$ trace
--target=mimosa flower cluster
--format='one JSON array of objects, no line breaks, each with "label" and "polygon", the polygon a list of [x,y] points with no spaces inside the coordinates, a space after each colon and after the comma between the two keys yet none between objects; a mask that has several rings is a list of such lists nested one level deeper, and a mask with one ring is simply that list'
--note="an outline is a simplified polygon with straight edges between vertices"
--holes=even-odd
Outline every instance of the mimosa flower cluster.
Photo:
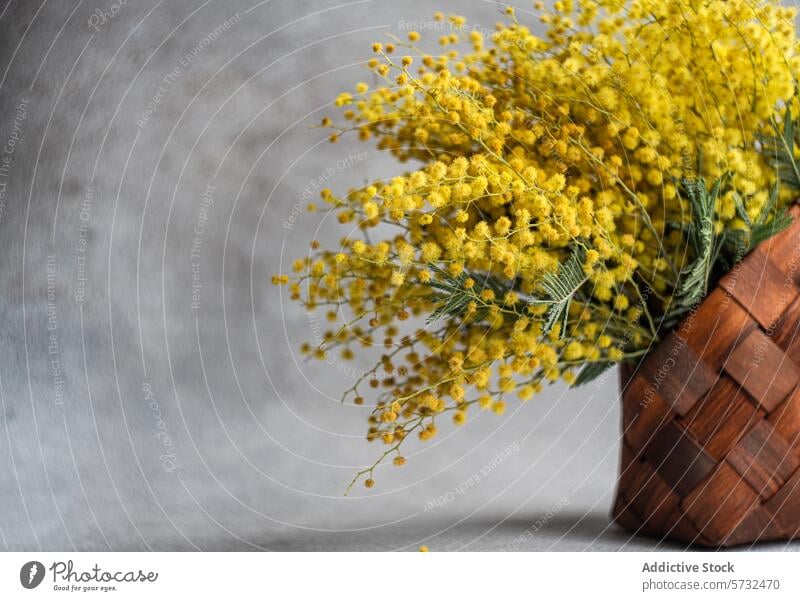
[{"label": "mimosa flower cluster", "polygon": [[[538,35],[511,8],[488,40],[458,16],[436,15],[450,30],[430,40],[416,32],[373,45],[369,81],[335,98],[340,116],[322,121],[334,141],[351,131],[408,164],[411,171],[340,194],[324,189],[321,198],[349,234],[336,249],[313,248],[309,257],[295,261],[292,275],[274,276],[309,310],[325,310],[334,325],[317,348],[306,344],[304,351],[322,358],[333,352],[348,360],[357,353],[376,352],[376,364],[347,391],[344,401],[372,405],[367,437],[387,445],[380,458],[404,464],[401,446],[410,436],[431,440],[445,419],[461,426],[476,409],[502,414],[511,399],[528,400],[548,382],[586,380],[611,364],[642,357],[674,322],[676,299],[688,300],[685,283],[702,260],[744,252],[758,224],[773,223],[793,194],[766,148],[774,149],[787,116],[798,112],[795,90],[799,62],[793,10],[769,0],[559,0],[546,7],[537,2]],[[704,230],[714,245],[708,252],[690,240],[702,205],[709,208]],[[374,465],[360,473],[372,487]]]}]

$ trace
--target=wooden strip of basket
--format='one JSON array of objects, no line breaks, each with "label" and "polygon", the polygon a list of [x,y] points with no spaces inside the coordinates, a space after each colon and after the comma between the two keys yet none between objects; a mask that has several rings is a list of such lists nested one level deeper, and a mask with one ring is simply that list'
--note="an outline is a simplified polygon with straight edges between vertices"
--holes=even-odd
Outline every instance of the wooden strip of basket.
[{"label": "wooden strip of basket", "polygon": [[729,546],[757,541],[791,539],[800,536],[800,209],[793,207],[794,223],[789,229],[763,243],[721,280],[717,288],[636,368],[621,369],[623,417],[622,457],[614,515],[617,522],[637,532],[708,546]]}]

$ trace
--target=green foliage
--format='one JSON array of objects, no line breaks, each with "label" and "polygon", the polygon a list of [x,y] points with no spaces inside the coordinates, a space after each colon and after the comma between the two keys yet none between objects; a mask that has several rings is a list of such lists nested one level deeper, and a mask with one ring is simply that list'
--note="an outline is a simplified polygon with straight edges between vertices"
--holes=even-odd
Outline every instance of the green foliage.
[{"label": "green foliage", "polygon": [[594,380],[614,365],[614,363],[610,361],[598,361],[585,364],[570,387],[575,388]]},{"label": "green foliage", "polygon": [[763,207],[756,220],[752,221],[747,213],[739,196],[735,196],[738,214],[747,225],[750,231],[745,234],[749,234],[743,246],[745,254],[767,239],[787,228],[792,222],[792,218],[785,207],[780,210],[776,210],[778,198],[778,187],[774,186],[771,191],[767,202]]},{"label": "green foliage", "polygon": [[693,259],[681,270],[675,292],[670,305],[665,315],[665,325],[671,328],[679,319],[704,298],[707,293],[713,267],[721,248],[721,242],[714,236],[714,209],[724,178],[717,179],[709,190],[702,178],[690,180],[685,178],[681,182],[681,189],[688,199],[693,216],[687,226],[687,239]]},{"label": "green foliage", "polygon": [[[498,283],[492,276],[467,273],[466,271],[455,277],[446,270],[434,264],[428,266],[436,276],[429,284],[436,292],[432,299],[438,304],[427,320],[430,323],[444,317],[457,318],[465,318],[470,304],[474,303],[477,309],[472,318],[476,321],[484,319],[491,305],[480,298],[479,292],[487,288],[493,290],[497,299],[501,298],[514,289]],[[557,323],[562,322],[561,336],[564,332],[570,305],[575,295],[588,278],[583,271],[584,254],[582,249],[576,247],[556,272],[548,273],[543,276],[541,286],[546,296],[542,298],[533,298],[527,301],[531,304],[545,304],[549,306],[545,314],[543,326],[543,334],[549,333]],[[475,283],[468,289],[465,284],[470,277]]]},{"label": "green foliage", "polygon": [[772,124],[775,131],[774,136],[761,137],[762,154],[769,159],[776,168],[779,182],[786,184],[793,190],[800,191],[800,165],[795,157],[795,150],[800,144],[800,124],[796,123],[791,114],[791,108],[787,107],[784,117],[782,129],[776,123]]},{"label": "green foliage", "polygon": [[[713,282],[714,276],[728,271],[748,253],[765,240],[784,230],[793,222],[786,208],[777,209],[778,199],[778,186],[773,187],[768,198],[755,220],[751,219],[738,192],[734,192],[734,199],[739,217],[744,221],[747,227],[741,230],[726,229],[717,235],[714,231],[714,208],[726,179],[724,175],[715,181],[709,190],[702,178],[681,181],[681,189],[689,201],[692,213],[691,221],[683,226],[693,259],[681,272],[676,290],[662,325],[665,329],[674,327],[682,317],[704,298]],[[789,127],[788,134],[792,135],[793,128]]]},{"label": "green foliage", "polygon": [[[490,306],[480,298],[479,292],[487,288],[494,291],[495,295],[503,295],[508,291],[491,276],[464,272],[456,276],[435,264],[428,264],[429,269],[437,276],[429,284],[436,292],[432,299],[439,304],[426,320],[428,324],[444,317],[465,319],[470,303],[474,302],[477,309],[471,318],[475,321],[479,321],[485,318]],[[466,281],[471,278],[475,283],[471,289],[466,289]]]},{"label": "green foliage", "polygon": [[430,287],[437,291],[433,299],[439,303],[426,322],[431,323],[443,317],[460,318],[466,314],[469,304],[474,300],[472,295],[465,289],[465,282],[468,277],[464,271],[456,277],[437,265],[431,264],[430,269],[436,274],[436,279],[431,279]]},{"label": "green foliage", "polygon": [[545,303],[550,305],[545,315],[545,321],[543,325],[543,334],[549,333],[558,322],[562,322],[561,335],[564,335],[570,305],[575,295],[582,285],[586,282],[587,278],[583,270],[584,254],[581,248],[575,248],[565,262],[561,264],[556,273],[548,273],[543,277],[542,286],[547,295],[547,299],[532,301],[536,303]]}]

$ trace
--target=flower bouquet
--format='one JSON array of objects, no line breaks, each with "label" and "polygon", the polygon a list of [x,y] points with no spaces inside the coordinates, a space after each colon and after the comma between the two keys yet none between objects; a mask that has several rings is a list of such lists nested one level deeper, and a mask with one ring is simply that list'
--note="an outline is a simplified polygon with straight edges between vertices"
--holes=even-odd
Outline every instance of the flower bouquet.
[{"label": "flower bouquet", "polygon": [[273,277],[309,310],[326,310],[334,326],[317,346],[305,345],[303,351],[319,358],[375,352],[375,366],[344,393],[343,401],[372,405],[366,438],[384,445],[377,462],[356,475],[370,488],[377,463],[405,464],[402,448],[410,438],[431,440],[445,421],[461,426],[475,410],[502,414],[508,402],[529,400],[546,384],[560,379],[579,387],[620,363],[623,392],[623,452],[615,518],[626,527],[712,546],[792,536],[800,526],[800,393],[794,392],[800,377],[800,347],[794,335],[800,312],[793,258],[800,239],[789,207],[800,189],[797,69],[800,64],[793,11],[772,0],[558,0],[551,5],[535,4],[538,34],[512,8],[488,37],[459,16],[435,15],[448,31],[432,43],[415,32],[374,45],[367,66],[377,84],[360,83],[334,100],[340,116],[322,120],[332,142],[352,131],[409,165],[408,171],[340,194],[323,189],[322,201],[349,233],[337,248],[324,249],[312,241],[312,254],[293,263],[293,274]]}]

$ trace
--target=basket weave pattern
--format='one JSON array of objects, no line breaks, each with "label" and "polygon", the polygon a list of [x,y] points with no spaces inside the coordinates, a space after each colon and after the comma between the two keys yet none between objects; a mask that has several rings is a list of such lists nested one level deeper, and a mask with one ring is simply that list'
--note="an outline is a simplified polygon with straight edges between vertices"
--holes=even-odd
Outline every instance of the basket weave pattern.
[{"label": "basket weave pattern", "polygon": [[789,539],[800,536],[800,209],[793,207],[793,226],[764,242],[719,282],[718,286],[635,370],[622,368],[621,375],[623,415],[622,457],[614,515],[619,524],[639,532],[705,546],[727,546],[759,541]]}]

